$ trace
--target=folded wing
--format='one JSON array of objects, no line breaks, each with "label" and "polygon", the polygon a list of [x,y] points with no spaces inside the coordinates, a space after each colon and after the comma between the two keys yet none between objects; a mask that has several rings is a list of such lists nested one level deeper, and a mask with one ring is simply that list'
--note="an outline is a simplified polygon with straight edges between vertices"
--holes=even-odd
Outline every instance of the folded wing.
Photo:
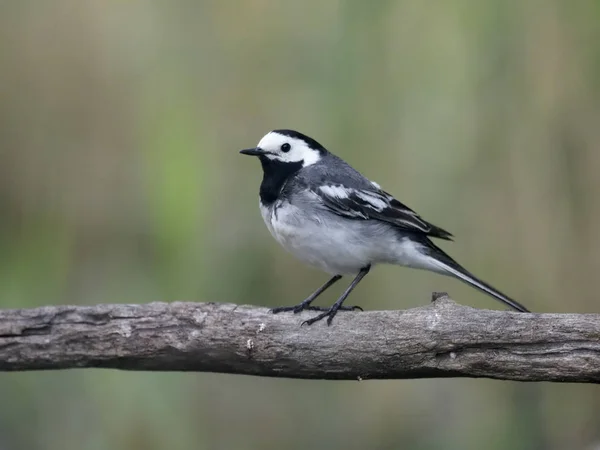
[{"label": "folded wing", "polygon": [[428,236],[452,241],[452,234],[424,220],[415,212],[386,192],[373,185],[373,189],[365,189],[351,188],[338,184],[320,186],[315,192],[321,199],[326,208],[339,215],[348,218],[360,220],[367,220],[371,219],[387,222],[401,229],[412,232],[424,234]]}]

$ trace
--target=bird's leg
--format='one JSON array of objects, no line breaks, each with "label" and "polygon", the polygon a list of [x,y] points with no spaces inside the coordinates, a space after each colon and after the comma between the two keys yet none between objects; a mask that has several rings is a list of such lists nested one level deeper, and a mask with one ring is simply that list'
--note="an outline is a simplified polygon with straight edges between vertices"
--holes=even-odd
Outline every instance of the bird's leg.
[{"label": "bird's leg", "polygon": [[328,309],[324,312],[314,317],[303,322],[302,325],[310,325],[326,317],[327,317],[327,324],[330,325],[333,318],[336,314],[339,309],[343,308],[342,305],[345,300],[352,291],[370,270],[371,266],[369,265],[360,270],[359,272],[348,287],[336,302]]},{"label": "bird's leg", "polygon": [[287,306],[274,308],[270,311],[275,314],[281,312],[293,311],[294,313],[298,313],[305,309],[316,310],[320,307],[313,307],[309,305],[326,290],[343,277],[340,275],[335,275],[324,284],[307,298],[297,305],[291,306]]}]

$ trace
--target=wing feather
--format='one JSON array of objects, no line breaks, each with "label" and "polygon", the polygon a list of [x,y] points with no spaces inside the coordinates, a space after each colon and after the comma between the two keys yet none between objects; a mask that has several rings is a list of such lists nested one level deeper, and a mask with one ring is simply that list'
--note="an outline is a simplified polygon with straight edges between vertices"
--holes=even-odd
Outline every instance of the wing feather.
[{"label": "wing feather", "polygon": [[442,239],[452,240],[452,234],[424,220],[414,211],[374,184],[372,189],[360,189],[346,187],[340,184],[320,186],[316,193],[321,199],[326,208],[341,216],[353,219],[367,220],[371,219],[387,222],[404,230]]}]

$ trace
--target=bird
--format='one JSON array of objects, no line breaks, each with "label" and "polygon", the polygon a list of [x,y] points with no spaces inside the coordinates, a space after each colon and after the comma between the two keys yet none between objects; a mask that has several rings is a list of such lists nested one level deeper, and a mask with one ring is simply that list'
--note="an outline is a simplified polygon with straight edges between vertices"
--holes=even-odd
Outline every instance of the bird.
[{"label": "bird", "polygon": [[[311,325],[325,318],[329,326],[339,310],[363,310],[357,306],[343,306],[344,301],[376,264],[391,264],[425,270],[456,278],[504,303],[516,311],[529,312],[524,306],[470,273],[433,242],[432,238],[453,241],[453,234],[425,220],[414,211],[331,152],[313,138],[292,129],[277,129],[267,133],[255,147],[241,150],[241,154],[257,157],[261,163],[263,176],[259,191],[260,212],[269,231],[278,243],[302,261],[331,275],[328,281],[297,305],[272,308],[273,313],[289,312],[298,313],[305,310],[321,312],[301,324]],[[354,276],[350,284],[331,307],[312,306],[312,302],[345,275]]]}]

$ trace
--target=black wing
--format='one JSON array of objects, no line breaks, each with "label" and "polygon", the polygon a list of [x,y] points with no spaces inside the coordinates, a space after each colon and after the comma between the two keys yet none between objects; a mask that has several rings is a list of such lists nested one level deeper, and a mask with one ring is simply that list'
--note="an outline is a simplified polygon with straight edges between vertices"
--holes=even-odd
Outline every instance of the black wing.
[{"label": "black wing", "polygon": [[322,201],[326,208],[339,215],[348,218],[362,220],[374,219],[387,222],[404,230],[424,234],[428,236],[452,241],[452,234],[424,220],[414,211],[374,184],[372,189],[349,188],[340,184],[323,185],[313,191]]}]

